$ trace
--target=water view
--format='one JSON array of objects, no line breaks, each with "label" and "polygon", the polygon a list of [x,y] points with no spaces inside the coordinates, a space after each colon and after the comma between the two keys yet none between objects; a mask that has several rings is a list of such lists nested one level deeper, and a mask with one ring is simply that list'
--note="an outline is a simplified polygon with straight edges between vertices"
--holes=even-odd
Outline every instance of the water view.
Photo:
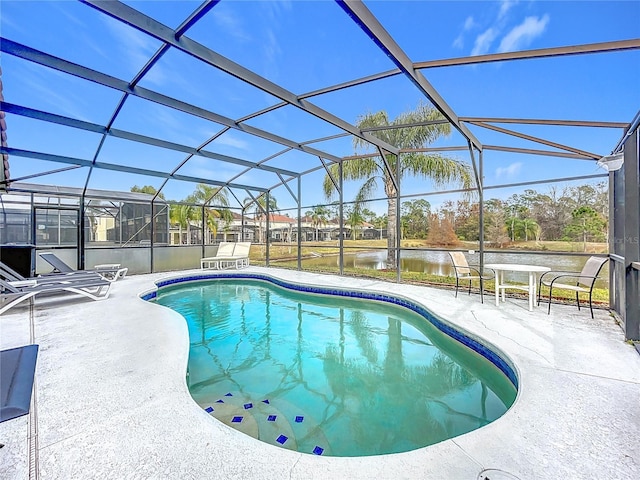
[{"label": "water view", "polygon": [[[555,271],[565,271],[580,272],[587,258],[582,256],[568,255],[546,255],[526,253],[500,252],[498,253],[485,253],[485,263],[513,263],[546,266]],[[450,258],[446,251],[421,251],[403,250],[401,254],[401,271],[423,273],[432,275],[455,276]],[[358,268],[379,270],[386,268],[386,249],[373,251],[344,254],[344,268]],[[317,267],[336,268],[339,264],[339,257],[335,255],[302,259],[302,268]],[[605,266],[596,285],[605,289],[608,285],[608,273],[607,266]],[[479,254],[476,250],[473,254],[465,253],[470,264],[479,264]],[[526,274],[511,273],[513,280],[527,281]]]}]

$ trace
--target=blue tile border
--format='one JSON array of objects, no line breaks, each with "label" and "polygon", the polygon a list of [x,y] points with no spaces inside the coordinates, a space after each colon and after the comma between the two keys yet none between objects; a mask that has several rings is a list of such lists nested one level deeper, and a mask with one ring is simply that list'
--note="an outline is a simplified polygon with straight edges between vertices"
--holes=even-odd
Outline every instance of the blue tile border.
[{"label": "blue tile border", "polygon": [[169,286],[187,282],[237,279],[260,280],[291,290],[308,293],[374,300],[393,304],[407,308],[422,316],[440,331],[486,358],[505,374],[517,390],[519,384],[517,376],[514,370],[506,360],[482,343],[441,320],[425,307],[405,298],[383,293],[352,290],[346,290],[334,287],[323,287],[311,285],[296,284],[266,275],[256,273],[231,272],[216,274],[198,274],[156,281],[157,290],[145,294],[140,298],[150,301],[156,299],[158,290]]}]

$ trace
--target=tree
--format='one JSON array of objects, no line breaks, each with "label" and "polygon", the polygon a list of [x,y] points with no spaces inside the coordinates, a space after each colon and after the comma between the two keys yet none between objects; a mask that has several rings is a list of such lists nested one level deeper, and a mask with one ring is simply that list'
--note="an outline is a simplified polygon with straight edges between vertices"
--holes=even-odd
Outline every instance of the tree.
[{"label": "tree", "polygon": [[607,222],[596,210],[588,206],[582,206],[572,211],[572,221],[565,229],[566,234],[571,238],[580,238],[583,243],[583,251],[586,252],[586,244],[589,237],[594,236],[604,237],[604,231],[606,230]]},{"label": "tree", "polygon": [[409,238],[420,239],[426,238],[429,230],[429,217],[431,213],[431,207],[429,202],[423,199],[422,199],[403,202],[401,208],[401,224],[405,230],[404,234]]},{"label": "tree", "polygon": [[385,214],[381,216],[376,216],[371,223],[373,224],[375,228],[379,230],[379,239],[383,239],[383,235],[382,230],[387,226],[388,222],[387,215]]},{"label": "tree", "polygon": [[501,248],[508,243],[509,239],[505,222],[505,214],[504,205],[502,201],[498,199],[491,199],[485,202],[485,238],[492,244]]},{"label": "tree", "polygon": [[564,229],[571,218],[571,211],[570,200],[566,195],[564,190],[561,194],[556,187],[551,187],[548,194],[538,197],[538,201],[535,207],[535,217],[536,221],[542,230],[542,235],[545,240],[558,240],[562,238]]},{"label": "tree", "polygon": [[180,204],[171,204],[170,206],[169,213],[170,223],[179,227],[179,243],[182,243],[183,232],[183,228],[186,229],[186,243],[191,244],[190,227],[191,221],[196,218],[196,207],[192,205]]},{"label": "tree", "polygon": [[319,227],[328,223],[329,210],[326,206],[318,205],[313,207],[311,211],[307,212],[306,215],[310,217],[312,225],[315,229],[315,240],[318,241],[319,239]]},{"label": "tree", "polygon": [[533,237],[537,238],[537,234],[539,227],[537,223],[531,217],[525,216],[521,221],[521,227],[525,237],[525,241],[529,241],[529,237]]},{"label": "tree", "polygon": [[358,204],[353,204],[352,206],[345,208],[344,212],[346,223],[349,227],[351,231],[351,239],[356,241],[358,232],[361,228],[364,220]]},{"label": "tree", "polygon": [[471,241],[478,241],[480,237],[479,234],[479,222],[480,218],[479,211],[479,203],[476,202],[472,203],[468,200],[457,200],[455,208],[455,214],[453,227],[458,238],[462,240]]},{"label": "tree", "polygon": [[[197,185],[196,189],[187,199],[194,203],[200,203],[205,205],[204,211],[205,219],[204,217],[203,227],[205,226],[215,239],[221,220],[226,227],[232,222],[233,216],[229,208],[228,191],[226,188],[217,187],[201,183]],[[199,209],[194,216],[194,220],[202,220],[202,213]],[[206,204],[215,204],[215,207],[207,207]]]},{"label": "tree", "polygon": [[442,246],[453,246],[458,245],[459,241],[454,231],[452,224],[445,214],[431,214],[429,233],[427,237],[427,243],[431,245]]},{"label": "tree", "polygon": [[362,208],[361,211],[362,216],[364,220],[364,221],[369,223],[374,224],[377,217],[377,214],[373,211],[367,208]]},{"label": "tree", "polygon": [[[258,233],[259,239],[259,243],[266,243],[266,217],[265,213],[267,209],[267,194],[262,194],[255,200],[251,197],[246,197],[243,201],[244,208],[250,208],[253,204],[254,219],[259,221],[259,228]],[[278,211],[277,202],[276,198],[274,196],[268,195],[269,200],[268,203],[269,208],[268,209],[270,215]]]},{"label": "tree", "polygon": [[[130,192],[143,193],[153,195],[157,194],[157,190],[154,186],[147,185],[140,187],[136,185],[130,188]],[[165,199],[164,194],[159,192],[158,197],[162,199]]]},{"label": "tree", "polygon": [[[397,170],[396,155],[387,154],[385,159],[392,172],[387,169],[382,158],[378,156],[353,159],[342,163],[344,180],[365,180],[356,195],[355,202],[358,204],[370,198],[377,188],[377,180],[382,179],[385,194],[387,198],[387,268],[395,268],[397,260],[395,247],[397,243],[396,220],[396,202],[397,192],[392,179]],[[460,161],[437,154],[429,154],[417,152],[400,153],[400,175],[397,181],[408,175],[431,179],[438,186],[452,183],[469,189],[472,184],[472,174],[468,165]],[[375,135],[384,141],[401,149],[418,149],[423,148],[440,138],[450,134],[451,128],[450,123],[430,123],[425,125],[376,130]],[[444,118],[436,109],[420,104],[416,110],[404,113],[390,121],[386,112],[369,113],[358,118],[357,127],[363,129],[374,127],[391,127],[443,120]],[[326,197],[330,199],[334,192],[334,185],[328,173],[324,178],[323,187]],[[355,136],[354,149],[367,148],[371,145],[365,140]],[[328,169],[335,178],[339,175],[339,164],[331,164]]]}]

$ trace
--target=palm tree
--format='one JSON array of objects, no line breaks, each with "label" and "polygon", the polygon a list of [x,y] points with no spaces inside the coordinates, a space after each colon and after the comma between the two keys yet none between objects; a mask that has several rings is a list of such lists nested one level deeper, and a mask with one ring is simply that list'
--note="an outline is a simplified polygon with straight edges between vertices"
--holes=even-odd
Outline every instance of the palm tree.
[{"label": "palm tree", "polygon": [[522,219],[522,226],[523,232],[525,236],[525,241],[528,241],[529,236],[535,236],[537,231],[539,227],[537,223],[532,218],[526,217]]},{"label": "palm tree", "polygon": [[[387,268],[396,268],[395,246],[397,242],[396,219],[396,199],[397,193],[390,174],[380,156],[376,157],[360,158],[343,162],[343,176],[345,180],[365,180],[355,198],[357,204],[371,197],[377,187],[377,180],[382,179],[388,207],[387,216]],[[408,152],[401,154],[400,173],[398,180],[408,175],[431,179],[437,187],[452,183],[468,189],[472,186],[473,178],[469,166],[461,161],[433,153]],[[425,147],[441,137],[449,135],[451,130],[450,123],[434,123],[432,124],[374,131],[377,137],[400,149],[419,149]],[[359,129],[366,129],[372,127],[396,126],[406,124],[412,124],[443,120],[441,113],[433,108],[422,104],[415,110],[401,114],[391,122],[385,112],[369,113],[358,118],[357,125]],[[325,195],[329,199],[334,193],[334,186],[328,173],[324,178],[323,187]],[[354,136],[354,149],[367,148],[371,145],[365,140]],[[394,176],[396,172],[396,155],[385,155],[388,164]],[[328,168],[334,177],[339,176],[339,164],[333,164]]]},{"label": "palm tree", "polygon": [[[203,224],[211,233],[215,240],[217,233],[220,219],[227,223],[231,222],[233,217],[231,212],[228,207],[229,203],[228,196],[229,194],[227,189],[204,184],[198,184],[195,191],[188,197],[190,200],[199,203],[212,203],[218,205],[214,208],[210,207],[204,207],[205,218]],[[198,212],[197,219],[201,220],[202,213]]]},{"label": "palm tree", "polygon": [[362,226],[364,219],[361,212],[358,204],[354,204],[352,207],[345,209],[345,216],[347,225],[351,228],[351,239],[356,241],[358,233]]},{"label": "palm tree", "polygon": [[[243,204],[245,208],[250,206],[251,204],[255,204],[253,209],[254,215],[254,219],[259,220],[259,236],[258,243],[265,243],[266,235],[262,236],[266,227],[266,217],[264,213],[267,209],[267,205],[266,194],[262,194],[256,199],[248,197],[243,200]],[[274,212],[278,211],[277,202],[276,198],[270,195],[269,196],[268,208],[270,215]],[[265,221],[265,226],[263,229],[263,221]]]},{"label": "palm tree", "polygon": [[178,204],[171,204],[169,213],[170,223],[179,227],[179,243],[182,243],[182,231],[184,227],[186,230],[186,243],[190,245],[190,224],[192,220],[196,218],[198,208],[192,205]]},{"label": "palm tree", "polygon": [[328,221],[329,209],[325,206],[317,205],[309,212],[306,213],[311,219],[312,226],[315,228],[315,240],[318,241],[319,239],[319,229],[321,225],[326,225]]},{"label": "palm tree", "polygon": [[375,218],[373,222],[372,222],[375,227],[379,230],[379,239],[382,240],[383,236],[382,232],[383,228],[387,226],[388,222],[386,214]]}]

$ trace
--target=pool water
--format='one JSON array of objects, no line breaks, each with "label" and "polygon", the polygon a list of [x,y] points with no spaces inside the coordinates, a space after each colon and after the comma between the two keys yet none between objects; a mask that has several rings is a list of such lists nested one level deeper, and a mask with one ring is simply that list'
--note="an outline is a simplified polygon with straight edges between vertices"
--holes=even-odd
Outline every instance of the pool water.
[{"label": "pool water", "polygon": [[292,291],[261,280],[226,279],[186,283],[159,289],[156,302],[182,313],[188,323],[190,341],[187,384],[193,397],[204,410],[228,425],[265,442],[305,453],[336,456],[363,456],[403,452],[433,444],[479,428],[500,417],[512,405],[517,392],[512,382],[492,362],[443,333],[419,314],[404,307],[383,302]]}]

